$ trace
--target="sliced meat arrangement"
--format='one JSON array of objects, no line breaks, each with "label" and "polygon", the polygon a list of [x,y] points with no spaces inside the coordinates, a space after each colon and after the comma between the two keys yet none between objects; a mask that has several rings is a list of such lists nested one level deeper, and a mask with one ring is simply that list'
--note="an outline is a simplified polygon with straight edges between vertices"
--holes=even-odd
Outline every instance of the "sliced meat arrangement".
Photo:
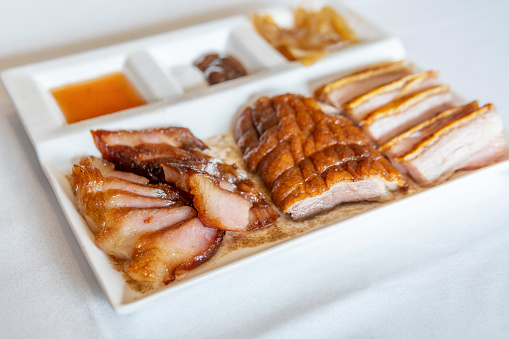
[{"label": "sliced meat arrangement", "polygon": [[422,186],[428,186],[433,184],[438,180],[444,180],[456,170],[464,168],[472,168],[485,166],[494,162],[506,153],[503,135],[503,124],[492,103],[479,108],[477,101],[466,105],[450,109],[425,122],[418,125],[381,146],[380,150],[389,156],[396,166],[407,172]]},{"label": "sliced meat arrangement", "polygon": [[[154,181],[162,181],[174,184],[178,187],[191,195],[200,220],[206,226],[223,230],[236,231],[249,231],[270,225],[279,217],[279,213],[272,208],[263,195],[252,182],[239,172],[234,165],[229,165],[204,153],[198,148],[193,148],[194,141],[179,148],[168,143],[137,143],[131,140],[109,144],[107,139],[102,136],[108,135],[106,131],[92,131],[97,146],[105,158],[114,162],[118,168],[144,175]],[[153,130],[137,131],[137,134],[152,134]]]},{"label": "sliced meat arrangement", "polygon": [[[140,235],[171,226],[195,216],[197,212],[191,207],[183,205],[190,200],[185,193],[173,186],[162,184],[154,185],[140,184],[136,175],[131,174],[134,182],[111,176],[105,171],[101,172],[100,168],[111,168],[112,164],[99,158],[86,157],[73,167],[72,176],[76,201],[79,210],[88,222],[92,231],[95,235],[95,244],[105,252],[118,258],[126,260],[130,259],[136,242]],[[99,167],[92,167],[91,164],[97,164]],[[112,171],[113,175],[119,171]]]},{"label": "sliced meat arrangement", "polygon": [[378,200],[387,196],[393,190],[406,189],[407,185],[400,174],[374,147],[370,140],[346,118],[324,114],[313,99],[291,94],[287,94],[271,98],[263,97],[243,111],[236,122],[235,138],[242,152],[249,170],[258,173],[271,193],[272,199],[282,212],[290,214],[292,218],[299,220],[318,214],[344,202],[371,200]]},{"label": "sliced meat arrangement", "polygon": [[[411,67],[407,66],[408,74],[399,73],[384,84],[376,86],[381,83],[381,74],[397,74],[393,71],[405,65],[401,62],[378,65],[358,71],[319,88],[315,94],[317,98],[327,104],[334,103],[333,98],[349,98],[344,100],[336,101],[336,106],[363,129],[377,145],[383,145],[378,149],[387,155],[398,170],[411,176],[421,185],[428,186],[445,179],[458,169],[482,167],[495,161],[505,153],[505,142],[501,132],[503,126],[493,106],[489,104],[481,108],[474,102],[461,107],[454,107],[452,96],[448,85],[440,85],[437,72],[431,71],[410,74]],[[354,84],[358,85],[354,96],[351,88]],[[323,94],[328,87],[328,95]]]},{"label": "sliced meat arrangement", "polygon": [[270,225],[279,217],[279,213],[271,207],[254,183],[238,172],[235,166],[226,164],[202,152],[207,146],[187,129],[172,127],[135,131],[93,131],[92,135],[105,160],[93,157],[86,157],[73,167],[72,177],[76,203],[80,212],[87,221],[95,236],[94,240],[97,246],[106,253],[130,262],[127,272],[134,280],[172,282],[178,270],[191,269],[213,256],[222,241],[224,230],[247,231]]}]

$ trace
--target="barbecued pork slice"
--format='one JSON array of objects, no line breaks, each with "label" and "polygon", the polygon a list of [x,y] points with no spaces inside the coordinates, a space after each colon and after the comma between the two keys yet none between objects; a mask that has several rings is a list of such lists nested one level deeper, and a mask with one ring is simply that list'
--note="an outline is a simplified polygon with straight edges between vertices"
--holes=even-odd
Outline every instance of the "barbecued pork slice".
[{"label": "barbecued pork slice", "polygon": [[[105,144],[103,139],[95,138],[96,142],[104,157],[111,159],[120,169],[128,169],[156,181],[163,181],[174,184],[179,188],[192,195],[194,205],[198,212],[198,216],[206,226],[224,230],[239,231],[247,231],[267,226],[275,222],[279,215],[266,200],[261,192],[253,185],[245,184],[251,182],[234,167],[208,155],[197,149],[184,149],[165,144],[142,144],[134,146],[117,144],[111,145]],[[243,191],[244,187],[249,187],[249,194]],[[253,195],[253,190],[259,193]],[[96,135],[95,130],[91,134]],[[237,211],[240,215],[234,215]]]},{"label": "barbecued pork slice", "polygon": [[198,218],[193,218],[181,224],[166,228],[141,236],[136,243],[135,250],[128,268],[128,274],[134,279],[140,281],[153,281],[157,282],[162,281],[167,284],[173,281],[177,271],[190,269],[209,259],[217,250],[222,240],[224,232],[211,228],[205,227]]},{"label": "barbecued pork slice", "polygon": [[270,98],[263,97],[242,112],[237,121],[235,131],[235,137],[249,167],[257,172],[271,192],[273,202],[285,213],[289,213],[294,219],[299,220],[315,215],[344,202],[384,199],[389,196],[391,191],[407,189],[407,185],[402,177],[382,155],[377,151],[367,137],[345,117],[325,115],[313,99],[291,94],[287,94]]},{"label": "barbecued pork slice", "polygon": [[390,83],[411,73],[412,69],[411,65],[406,65],[401,61],[396,62],[390,62],[378,64],[361,70],[318,88],[314,93],[314,97],[318,100],[336,107],[343,110],[343,104],[353,99],[382,85]]},{"label": "barbecued pork slice", "polygon": [[128,181],[141,184],[148,184],[149,180],[147,178],[128,172],[121,171],[115,170],[115,165],[112,163],[96,157],[90,156],[81,158],[79,165],[87,166],[95,168],[99,170],[104,177],[114,177]]},{"label": "barbecued pork slice", "polygon": [[398,150],[394,161],[405,167],[409,174],[422,186],[429,186],[446,179],[455,171],[461,168],[479,166],[495,161],[506,153],[502,136],[503,124],[493,105],[489,104],[481,108],[474,108],[475,104],[470,104],[460,109],[446,112],[429,123],[423,123],[410,133],[399,140],[401,144],[405,138],[410,138],[420,132],[427,134],[427,138],[419,138],[418,142],[412,144],[411,149]]},{"label": "barbecued pork slice", "polygon": [[447,85],[436,86],[396,100],[374,111],[359,124],[368,135],[379,144],[383,144],[398,135],[441,112],[453,107],[452,100],[452,96]]},{"label": "barbecued pork slice", "polygon": [[144,144],[163,144],[185,149],[195,148],[202,149],[206,149],[207,147],[204,143],[193,135],[187,128],[175,127],[171,127],[167,128],[149,129],[132,131],[122,130],[115,131],[97,130],[92,133],[97,146],[104,145],[108,145],[110,146],[117,145],[136,146]]},{"label": "barbecued pork slice", "polygon": [[190,219],[196,216],[196,212],[192,207],[186,206],[179,206],[175,207],[151,208],[132,208],[128,207],[116,208],[105,211],[101,232],[95,238],[95,242],[98,247],[106,253],[124,260],[130,260],[138,237],[144,234],[153,232],[179,223]]},{"label": "barbecued pork slice", "polygon": [[380,86],[349,101],[344,104],[344,109],[343,113],[350,118],[357,122],[362,121],[368,114],[381,107],[400,97],[407,96],[414,93],[439,85],[438,76],[438,72],[430,71],[410,74],[385,85]]}]

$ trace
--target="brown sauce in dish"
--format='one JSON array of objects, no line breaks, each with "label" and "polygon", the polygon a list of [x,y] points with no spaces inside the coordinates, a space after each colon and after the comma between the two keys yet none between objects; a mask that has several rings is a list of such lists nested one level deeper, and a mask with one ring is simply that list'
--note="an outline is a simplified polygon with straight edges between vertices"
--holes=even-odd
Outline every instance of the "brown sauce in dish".
[{"label": "brown sauce in dish", "polygon": [[116,72],[101,77],[72,84],[52,89],[51,92],[59,106],[67,122],[72,123],[116,112],[126,109],[146,104],[146,102],[122,72]]},{"label": "brown sauce in dish", "polygon": [[209,84],[212,85],[241,77],[248,74],[242,64],[235,58],[229,55],[223,57],[216,53],[210,53],[196,60],[193,64],[203,72]]}]

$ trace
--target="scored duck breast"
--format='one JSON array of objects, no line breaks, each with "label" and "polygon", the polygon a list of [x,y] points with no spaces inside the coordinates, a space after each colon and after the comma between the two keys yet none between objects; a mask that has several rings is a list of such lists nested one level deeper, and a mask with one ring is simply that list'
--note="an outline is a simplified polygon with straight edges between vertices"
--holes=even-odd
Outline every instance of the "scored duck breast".
[{"label": "scored duck breast", "polygon": [[354,121],[359,122],[367,116],[368,114],[398,98],[409,95],[413,93],[439,85],[438,76],[438,72],[432,71],[424,71],[426,72],[415,73],[407,75],[390,83],[383,85],[361,95],[347,102],[343,105],[344,109],[343,113]]},{"label": "scored duck breast", "polygon": [[176,272],[182,270],[190,269],[211,258],[217,250],[223,238],[224,232],[211,228],[205,227],[201,221],[197,218],[193,218],[183,223],[141,236],[136,243],[135,249],[128,270],[128,274],[134,279],[140,281],[162,281],[167,284],[174,280]]},{"label": "scored duck breast", "polygon": [[402,177],[393,167],[374,147],[368,138],[348,119],[338,116],[330,116],[323,113],[313,99],[291,94],[286,94],[271,98],[263,97],[242,112],[236,123],[235,138],[242,152],[249,169],[258,173],[271,193],[272,199],[282,212],[291,214],[292,218],[299,220],[312,216],[344,202],[367,200],[376,200],[386,197],[390,192],[408,187]]},{"label": "scored duck breast", "polygon": [[348,75],[328,84],[322,86],[315,90],[314,97],[320,101],[336,107],[341,110],[344,104],[355,98],[380,86],[390,83],[412,73],[412,66],[404,64],[401,60],[397,62],[388,62],[379,64],[363,69],[352,74]]},{"label": "scored duck breast", "polygon": [[452,100],[452,96],[447,85],[440,85],[397,99],[386,105],[381,107],[373,112],[361,121],[360,125],[365,132],[374,140],[379,144],[383,144],[401,133],[441,112],[453,107]]},{"label": "scored duck breast", "polygon": [[[383,146],[383,150],[392,150],[388,152],[400,166],[404,167],[412,178],[423,186],[430,186],[441,180],[444,180],[457,170],[462,168],[483,166],[500,158],[506,152],[502,135],[503,123],[492,104],[488,104],[480,108],[476,107],[477,103],[472,103],[463,107],[445,112],[430,122],[426,122],[418,126],[413,130],[394,141]],[[425,139],[419,136],[415,141],[410,140],[420,133],[426,135]],[[408,138],[410,146],[402,145]]]}]

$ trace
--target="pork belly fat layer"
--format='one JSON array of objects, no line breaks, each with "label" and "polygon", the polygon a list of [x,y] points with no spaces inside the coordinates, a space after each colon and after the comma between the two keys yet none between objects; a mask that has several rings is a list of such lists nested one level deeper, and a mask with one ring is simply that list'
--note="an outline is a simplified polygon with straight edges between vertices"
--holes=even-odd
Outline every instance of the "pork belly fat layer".
[{"label": "pork belly fat layer", "polygon": [[431,88],[393,102],[375,111],[361,122],[362,129],[379,144],[383,144],[414,126],[430,118],[435,115],[452,107],[452,96],[449,91],[449,87],[444,85]]},{"label": "pork belly fat layer", "polygon": [[[343,117],[326,115],[319,109],[314,100],[296,95],[287,94],[271,98],[264,97],[243,112],[237,121],[235,136],[244,154],[244,158],[248,164],[254,154],[260,154],[257,158],[259,162],[254,167],[270,191],[274,203],[284,213],[290,213],[293,218],[302,219],[321,212],[345,201],[370,200],[381,198],[387,190],[405,189],[407,185],[402,177],[376,149],[360,129],[354,126],[352,122]],[[264,116],[265,121],[276,120],[276,124],[265,132],[260,127],[260,116]],[[367,184],[368,180],[378,180],[386,182],[384,189],[378,189],[376,185]],[[263,115],[255,112],[262,107],[264,111]],[[359,184],[346,184],[354,182]]]},{"label": "pork belly fat layer", "polygon": [[321,87],[315,91],[315,98],[329,104],[341,109],[343,104],[369,91],[407,75],[411,73],[411,66],[405,65],[401,62],[390,62],[365,69],[337,80],[331,83]]},{"label": "pork belly fat layer", "polygon": [[179,270],[190,269],[209,259],[217,250],[222,240],[224,232],[211,228],[205,227],[198,218],[193,218],[185,223],[140,236],[136,244],[134,252],[128,270],[128,274],[134,279],[140,281],[163,281],[166,285],[175,279],[175,273]]},{"label": "pork belly fat layer", "polygon": [[495,143],[495,149],[500,149],[500,138],[503,128],[502,122],[495,109],[492,105],[488,105],[460,119],[459,119],[445,127],[428,139],[422,142],[410,153],[395,160],[406,167],[410,175],[422,186],[429,186],[440,180],[444,180],[455,171],[468,164],[472,159],[477,160],[479,152],[489,152],[498,156],[500,152],[487,150],[493,148],[492,143]]}]

